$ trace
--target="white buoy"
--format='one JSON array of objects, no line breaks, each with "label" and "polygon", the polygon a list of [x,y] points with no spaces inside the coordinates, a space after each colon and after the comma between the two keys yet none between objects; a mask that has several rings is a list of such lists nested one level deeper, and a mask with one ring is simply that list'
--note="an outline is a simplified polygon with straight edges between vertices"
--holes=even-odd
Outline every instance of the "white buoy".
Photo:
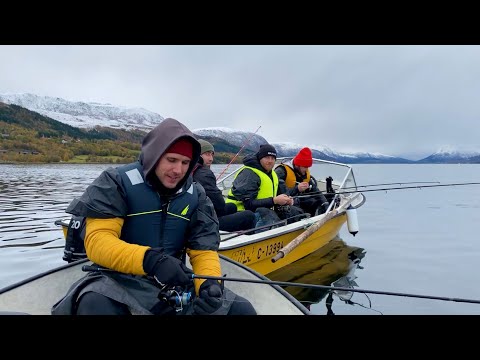
[{"label": "white buoy", "polygon": [[347,218],[347,226],[350,233],[351,233],[354,237],[359,230],[359,228],[357,214],[355,207],[354,209],[351,205],[347,208],[346,212]]}]

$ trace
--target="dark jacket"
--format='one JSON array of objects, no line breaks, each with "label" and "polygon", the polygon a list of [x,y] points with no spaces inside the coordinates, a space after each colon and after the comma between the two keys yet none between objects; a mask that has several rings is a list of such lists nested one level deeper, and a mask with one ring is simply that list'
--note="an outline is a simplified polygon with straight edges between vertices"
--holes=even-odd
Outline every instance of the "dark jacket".
[{"label": "dark jacket", "polygon": [[216,186],[216,178],[212,170],[204,165],[203,158],[200,156],[197,166],[193,173],[193,180],[196,182],[201,184],[205,190],[206,194],[212,202],[218,217],[225,215],[225,200],[220,189]]},{"label": "dark jacket", "polygon": [[[279,192],[285,193],[291,196],[296,196],[300,194],[300,192],[298,189],[298,184],[291,188],[287,188],[285,182],[287,175],[286,171],[284,166],[277,166],[274,171],[275,171],[279,179]],[[310,174],[310,179],[309,183],[312,187],[303,192],[304,195],[310,192],[319,192],[319,191],[316,179]],[[293,171],[295,175],[297,183],[303,182],[304,176],[299,173],[294,167],[290,167]],[[284,165],[287,166],[289,165]]]},{"label": "dark jacket", "polygon": [[[260,207],[272,208],[274,205],[273,198],[256,199],[260,187],[261,181],[260,177],[251,170],[247,168],[240,171],[233,182],[232,187],[232,192],[237,200],[243,201],[245,209],[253,211]],[[243,165],[255,168],[267,174],[271,179],[272,177],[271,173],[267,173],[260,163],[255,154],[253,154],[244,158]],[[281,193],[279,190],[276,195]]]},{"label": "dark jacket", "polygon": [[[158,194],[160,200],[159,205],[168,203],[183,193],[188,191],[191,186],[195,186],[198,197],[196,208],[189,212],[189,227],[184,236],[186,248],[194,250],[218,250],[219,242],[219,235],[218,220],[211,201],[206,197],[203,187],[194,183],[189,175],[200,157],[200,145],[191,132],[184,125],[173,119],[165,119],[162,123],[152,130],[144,139],[139,160],[143,171],[134,181],[138,181],[138,186],[148,187]],[[100,219],[122,218],[124,222],[123,226],[127,226],[131,218],[127,216],[130,212],[126,192],[122,177],[117,168],[109,168],[101,173],[99,177],[92,182],[80,198],[74,200],[68,207],[66,212],[76,215]],[[170,145],[180,138],[190,138],[193,145],[193,155],[188,171],[184,177],[174,189],[166,189],[156,180],[155,168],[160,158]],[[123,241],[112,243],[110,247],[98,245],[90,247],[90,252],[95,255],[95,262],[100,259],[102,265],[110,268],[122,261],[120,257],[130,254],[135,263],[140,264],[143,259],[143,254]],[[151,233],[150,229],[138,229],[139,233],[144,232]],[[176,231],[166,229],[163,236],[168,237],[168,231]],[[89,248],[86,242],[87,253],[90,259]],[[111,251],[115,248],[123,251]],[[156,225],[152,223],[152,227]]]}]

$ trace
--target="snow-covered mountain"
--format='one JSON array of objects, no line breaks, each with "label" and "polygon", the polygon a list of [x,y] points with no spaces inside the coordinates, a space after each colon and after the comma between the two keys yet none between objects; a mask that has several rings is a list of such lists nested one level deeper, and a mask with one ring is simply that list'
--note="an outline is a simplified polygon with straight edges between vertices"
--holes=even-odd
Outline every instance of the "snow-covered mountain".
[{"label": "snow-covered mountain", "polygon": [[[409,163],[413,161],[378,153],[368,153],[364,152],[352,153],[337,152],[325,146],[319,145],[307,145],[312,151],[312,156],[315,158],[345,163]],[[295,156],[302,147],[306,146],[283,141],[282,143],[273,143],[276,149],[280,156]]]},{"label": "snow-covered mountain", "polygon": [[[253,151],[257,151],[259,146],[268,142],[264,137],[250,132],[239,131],[224,127],[212,127],[192,130],[194,134],[201,138],[216,139],[220,139],[236,146],[241,147],[245,144],[245,148]],[[398,163],[409,162],[409,160],[390,156],[382,154],[362,153],[347,153],[337,152],[325,146],[317,145],[306,145],[312,149],[312,157],[332,161],[348,163]],[[289,142],[274,143],[270,143],[276,148],[279,157],[284,157],[295,156],[304,145],[297,144]]]},{"label": "snow-covered mountain", "polygon": [[98,125],[107,127],[130,130],[137,129],[148,131],[165,119],[162,116],[142,108],[130,108],[92,102],[75,102],[56,97],[40,96],[27,93],[22,94],[0,94],[0,102],[17,105],[39,113],[50,118],[69,125],[80,128],[92,128]]},{"label": "snow-covered mountain", "polygon": [[191,130],[194,134],[200,137],[221,139],[231,144],[236,146],[241,147],[245,145],[245,149],[248,149],[254,151],[258,150],[259,146],[268,142],[265,138],[259,135],[252,132],[248,132],[236,130],[230,128],[222,127],[211,127],[209,128],[202,128]]},{"label": "snow-covered mountain", "polygon": [[[271,143],[276,148],[277,152],[280,157],[284,157],[295,156],[301,148],[306,146],[289,142],[282,142],[280,143]],[[337,153],[326,147],[322,146],[314,146],[308,145],[312,151],[312,156],[315,158],[319,158],[332,161],[336,161],[336,155]]]},{"label": "snow-covered mountain", "polygon": [[[41,96],[27,93],[21,94],[0,94],[0,102],[17,105],[26,108],[63,123],[80,128],[90,128],[99,126],[130,130],[137,129],[148,131],[163,121],[165,117],[142,108],[130,108],[92,102],[75,102],[56,97]],[[378,153],[348,153],[338,152],[321,145],[308,145],[312,150],[312,154],[316,158],[345,163],[454,163],[459,162],[464,163],[479,162],[480,152],[470,151],[458,151],[451,147],[445,147],[430,156],[418,161],[413,161]],[[211,127],[207,128],[194,129],[193,133],[200,137],[219,140],[238,147],[245,146],[245,150],[256,151],[260,145],[269,142],[265,138],[252,132],[241,131],[225,127]],[[287,142],[271,143],[276,147],[279,157],[294,156],[304,145]]]},{"label": "snow-covered mountain", "polygon": [[[142,108],[129,108],[93,102],[75,102],[56,97],[41,96],[28,93],[21,94],[0,94],[0,102],[17,105],[39,113],[60,122],[79,128],[92,128],[96,126],[100,126],[130,130],[137,129],[148,131],[163,121],[165,117]],[[199,137],[219,140],[238,147],[242,147],[246,150],[257,151],[259,146],[268,142],[265,138],[252,132],[241,131],[225,127],[196,128],[192,132]],[[408,160],[391,157],[386,155],[365,153],[351,154],[337,152],[324,146],[315,146],[310,146],[314,157],[333,161],[350,163],[359,162],[408,162]],[[288,156],[294,156],[304,145],[289,143],[274,143],[279,157]]]},{"label": "snow-covered mountain", "polygon": [[433,154],[425,158],[418,161],[420,163],[464,163],[477,162],[477,160],[480,155],[480,151],[468,150],[460,150],[451,146],[444,146],[438,150]]}]

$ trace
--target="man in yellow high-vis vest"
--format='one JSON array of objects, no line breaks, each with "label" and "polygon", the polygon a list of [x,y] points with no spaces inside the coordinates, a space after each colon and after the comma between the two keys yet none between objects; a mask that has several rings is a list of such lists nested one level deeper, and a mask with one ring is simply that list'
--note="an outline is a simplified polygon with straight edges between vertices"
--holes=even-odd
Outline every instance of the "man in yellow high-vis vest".
[{"label": "man in yellow high-vis vest", "polygon": [[234,203],[239,211],[247,209],[256,212],[257,220],[256,227],[273,223],[289,217],[288,223],[298,220],[303,212],[300,208],[293,206],[294,202],[293,198],[285,194],[279,192],[278,185],[279,184],[277,175],[273,170],[277,155],[276,149],[271,144],[263,144],[256,154],[247,156],[243,161],[245,167],[236,175],[226,201],[228,203]]}]

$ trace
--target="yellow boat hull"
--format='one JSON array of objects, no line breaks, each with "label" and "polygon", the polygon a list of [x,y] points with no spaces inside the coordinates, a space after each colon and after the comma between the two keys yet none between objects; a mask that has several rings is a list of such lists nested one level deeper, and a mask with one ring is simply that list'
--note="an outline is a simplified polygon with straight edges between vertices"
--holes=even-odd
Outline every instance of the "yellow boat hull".
[{"label": "yellow boat hull", "polygon": [[304,257],[317,250],[328,243],[337,236],[342,226],[346,221],[346,215],[344,213],[329,220],[321,227],[298,246],[282,258],[272,263],[272,258],[285,246],[306,230],[303,228],[284,234],[264,239],[257,242],[241,245],[235,248],[224,249],[220,248],[219,253],[240,263],[253,269],[263,275],[266,275],[291,263]]},{"label": "yellow boat hull", "polygon": [[[295,230],[275,236],[267,236],[256,241],[250,241],[241,242],[236,246],[232,246],[222,249],[222,245],[220,246],[219,253],[248,267],[249,267],[263,275],[266,275],[308,255],[327,244],[338,235],[340,229],[346,221],[346,214],[342,213],[326,222],[325,224],[294,249],[282,258],[273,263],[272,259],[280,250],[305,231],[305,228],[301,227]],[[66,238],[68,226],[68,219],[64,219],[61,223],[64,236]],[[283,228],[277,228],[280,232]],[[243,236],[248,238],[248,234]]]}]

